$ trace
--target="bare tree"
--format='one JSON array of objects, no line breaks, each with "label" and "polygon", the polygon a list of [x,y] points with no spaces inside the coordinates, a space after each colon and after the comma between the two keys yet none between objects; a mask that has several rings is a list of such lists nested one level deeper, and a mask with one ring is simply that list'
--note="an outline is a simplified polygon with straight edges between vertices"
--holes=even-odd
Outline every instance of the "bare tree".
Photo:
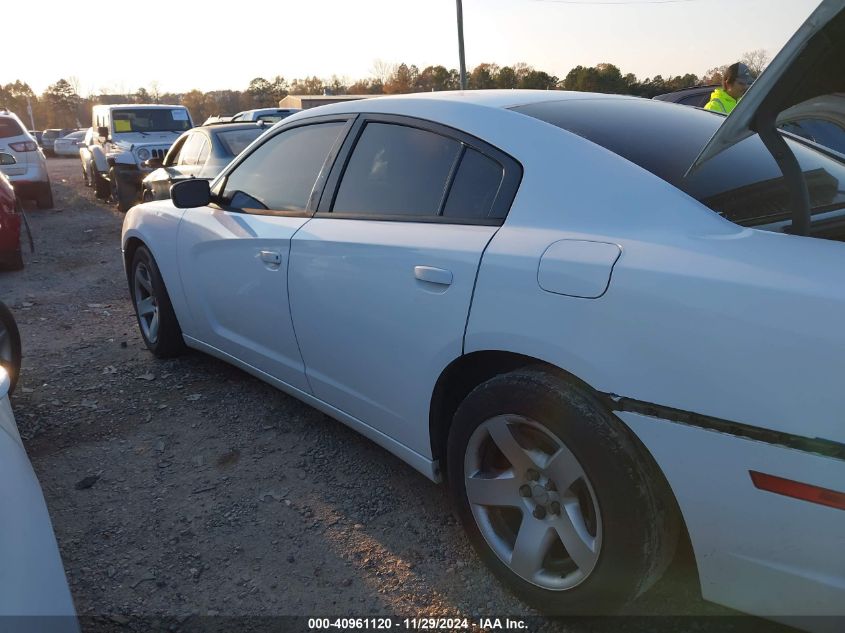
[{"label": "bare tree", "polygon": [[149,89],[148,93],[153,103],[158,103],[161,96],[160,86],[158,81],[154,80],[149,83]]},{"label": "bare tree", "polygon": [[379,83],[383,85],[388,82],[397,70],[397,64],[385,62],[385,60],[377,59],[373,61],[373,66],[370,71],[373,78]]},{"label": "bare tree", "polygon": [[749,69],[755,78],[759,76],[767,66],[769,59],[768,52],[764,49],[756,49],[756,50],[745,52],[740,59],[741,63],[745,64]]}]

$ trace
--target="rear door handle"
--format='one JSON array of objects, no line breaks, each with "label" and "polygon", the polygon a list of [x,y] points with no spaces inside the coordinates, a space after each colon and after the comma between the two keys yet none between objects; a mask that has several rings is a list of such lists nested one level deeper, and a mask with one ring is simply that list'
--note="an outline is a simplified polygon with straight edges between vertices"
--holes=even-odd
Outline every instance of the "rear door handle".
[{"label": "rear door handle", "polygon": [[260,250],[260,256],[261,260],[269,267],[278,268],[281,266],[281,254],[277,252],[265,250]]},{"label": "rear door handle", "polygon": [[414,274],[417,279],[423,281],[447,286],[452,284],[453,279],[453,275],[451,271],[445,269],[428,266],[414,266]]}]

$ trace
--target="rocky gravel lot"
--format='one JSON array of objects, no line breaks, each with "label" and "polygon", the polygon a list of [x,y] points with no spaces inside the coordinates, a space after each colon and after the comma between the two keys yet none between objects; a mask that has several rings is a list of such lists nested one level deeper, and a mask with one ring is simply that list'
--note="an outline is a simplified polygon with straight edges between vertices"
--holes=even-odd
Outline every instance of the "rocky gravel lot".
[{"label": "rocky gravel lot", "polygon": [[[37,247],[20,273],[0,273],[0,297],[13,308],[22,333],[25,356],[21,382],[11,403],[48,503],[75,602],[85,630],[149,630],[161,624],[173,631],[189,626],[198,615],[245,616],[297,615],[314,616],[537,616],[498,584],[477,560],[451,512],[445,491],[353,431],[233,367],[195,352],[170,361],[157,361],[142,344],[130,302],[120,257],[121,214],[101,203],[83,186],[78,159],[54,159],[49,162],[56,199],[54,211],[28,211]],[[667,576],[631,609],[630,613],[721,616],[734,614],[700,600],[689,553],[683,551]],[[757,619],[708,617],[671,621],[670,630],[772,630],[774,625]],[[531,630],[595,631],[598,623],[531,619]],[[603,630],[652,630],[666,619],[613,619]]]}]

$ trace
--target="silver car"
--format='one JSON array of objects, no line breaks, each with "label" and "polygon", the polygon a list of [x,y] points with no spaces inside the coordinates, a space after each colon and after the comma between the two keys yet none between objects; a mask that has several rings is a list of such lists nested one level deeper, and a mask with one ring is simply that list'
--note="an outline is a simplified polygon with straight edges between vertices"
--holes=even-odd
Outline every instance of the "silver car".
[{"label": "silver car", "polygon": [[86,130],[77,130],[61,138],[56,139],[54,143],[54,147],[53,151],[56,156],[75,157],[79,155],[79,149],[86,134]]},{"label": "silver car", "polygon": [[5,109],[0,109],[0,152],[8,153],[16,158],[16,164],[5,165],[0,168],[10,179],[19,197],[23,198],[34,199],[41,210],[53,207],[53,200],[46,160],[34,137],[28,132],[19,118],[13,113]]}]

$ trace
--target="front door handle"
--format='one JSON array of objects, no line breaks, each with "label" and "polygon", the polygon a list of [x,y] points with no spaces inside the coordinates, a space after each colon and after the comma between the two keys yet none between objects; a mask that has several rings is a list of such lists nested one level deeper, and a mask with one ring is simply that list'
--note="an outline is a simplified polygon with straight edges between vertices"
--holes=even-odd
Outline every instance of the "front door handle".
[{"label": "front door handle", "polygon": [[451,285],[453,280],[453,275],[451,271],[445,269],[428,266],[414,266],[414,274],[417,279],[423,281],[446,286]]},{"label": "front door handle", "polygon": [[260,256],[261,260],[269,267],[274,269],[278,269],[281,265],[282,258],[279,252],[264,250],[260,250]]}]

